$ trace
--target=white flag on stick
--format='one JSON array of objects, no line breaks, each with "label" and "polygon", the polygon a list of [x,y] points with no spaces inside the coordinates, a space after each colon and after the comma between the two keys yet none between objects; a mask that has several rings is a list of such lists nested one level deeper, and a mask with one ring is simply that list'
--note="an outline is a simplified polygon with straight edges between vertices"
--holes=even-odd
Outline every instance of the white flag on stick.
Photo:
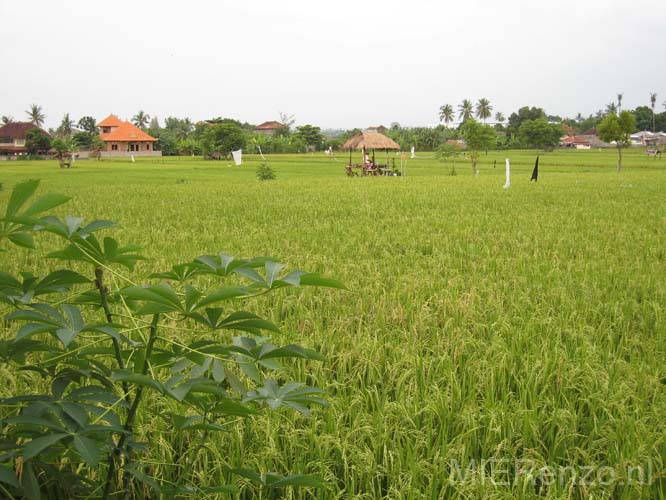
[{"label": "white flag on stick", "polygon": [[508,189],[510,186],[510,161],[507,157],[506,162],[506,181],[504,186],[503,187],[504,189]]},{"label": "white flag on stick", "polygon": [[232,151],[232,154],[235,164],[238,166],[242,165],[242,149],[240,149],[236,151]]},{"label": "white flag on stick", "polygon": [[415,153],[415,147],[413,146],[411,146],[411,154],[410,158],[412,159],[416,158]]}]

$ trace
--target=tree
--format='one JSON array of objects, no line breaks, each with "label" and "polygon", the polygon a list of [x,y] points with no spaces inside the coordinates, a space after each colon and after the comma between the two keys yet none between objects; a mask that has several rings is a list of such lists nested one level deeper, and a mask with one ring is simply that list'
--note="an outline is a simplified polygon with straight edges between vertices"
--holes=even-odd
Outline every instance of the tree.
[{"label": "tree", "polygon": [[461,128],[461,133],[465,141],[466,145],[472,164],[472,169],[475,176],[478,176],[477,162],[481,151],[486,151],[497,144],[497,133],[490,127],[471,118],[464,122]]},{"label": "tree", "polygon": [[70,157],[71,153],[73,149],[73,144],[69,140],[65,139],[58,138],[52,141],[52,148],[55,149],[57,159],[59,160],[60,168],[65,168],[65,159]]},{"label": "tree", "polygon": [[445,104],[440,107],[439,111],[439,115],[440,121],[444,122],[446,126],[453,122],[455,117],[453,107],[449,104]]},{"label": "tree", "polygon": [[150,115],[146,114],[143,110],[140,110],[132,119],[133,124],[143,130],[145,129],[148,124],[150,120]]},{"label": "tree", "polygon": [[495,120],[496,122],[501,124],[505,121],[505,117],[503,113],[498,111],[495,115]]},{"label": "tree", "polygon": [[280,117],[279,121],[283,126],[275,131],[275,135],[282,136],[288,136],[294,123],[295,123],[295,119],[293,114],[289,115],[288,113],[279,112],[279,117]]},{"label": "tree", "polygon": [[61,138],[69,138],[72,134],[74,130],[74,124],[75,126],[74,120],[70,119],[69,113],[66,113],[63,117],[61,123],[56,131],[56,135]]},{"label": "tree", "polygon": [[30,154],[38,154],[41,152],[45,152],[49,150],[51,146],[51,139],[44,131],[37,127],[30,129],[26,132],[26,142],[25,144],[26,148]]},{"label": "tree", "polygon": [[476,117],[484,121],[492,116],[492,111],[493,107],[490,104],[489,100],[485,98],[480,98],[476,105]]},{"label": "tree", "polygon": [[523,122],[528,120],[545,119],[546,115],[545,111],[541,108],[524,106],[520,108],[517,112],[512,113],[509,117],[508,121],[507,132],[511,135],[517,135],[519,129]]},{"label": "tree", "polygon": [[518,135],[525,143],[534,148],[546,150],[551,150],[558,145],[562,136],[565,135],[563,128],[558,124],[551,124],[541,118],[536,120],[527,120],[521,124]]},{"label": "tree", "polygon": [[4,115],[1,117],[1,121],[3,125],[4,125],[15,122],[13,116],[9,115]]},{"label": "tree", "polygon": [[98,135],[99,132],[96,123],[95,119],[91,116],[83,116],[78,122],[77,127],[82,131],[92,135]]},{"label": "tree", "polygon": [[623,93],[618,93],[617,96],[617,108],[618,112],[621,112],[622,101],[623,97]]},{"label": "tree", "polygon": [[631,142],[630,135],[636,130],[636,122],[634,116],[626,111],[622,111],[619,116],[615,114],[608,115],[597,127],[597,131],[600,139],[608,143],[615,142],[618,153],[617,173],[621,172],[622,154],[622,149],[630,146]]},{"label": "tree", "polygon": [[652,112],[652,132],[656,131],[655,130],[655,106],[657,98],[657,94],[655,93],[650,93],[650,100]]},{"label": "tree", "polygon": [[37,127],[41,127],[44,123],[45,117],[42,107],[36,104],[32,104],[29,110],[25,112],[27,113],[29,117],[31,122],[35,124]]},{"label": "tree", "polygon": [[616,114],[617,114],[618,109],[616,104],[613,102],[612,102],[608,104],[607,103],[605,111],[605,115]]},{"label": "tree", "polygon": [[201,134],[201,146],[204,157],[210,159],[215,151],[218,151],[226,157],[228,157],[232,151],[244,147],[246,142],[246,138],[242,128],[237,125],[230,123],[224,123],[210,126]]},{"label": "tree", "polygon": [[296,136],[302,139],[305,144],[309,147],[313,147],[317,150],[320,149],[322,143],[324,139],[323,135],[321,134],[320,127],[309,125],[297,126]]},{"label": "tree", "polygon": [[463,123],[468,120],[473,118],[473,105],[470,99],[464,99],[458,107],[459,111],[459,118]]},{"label": "tree", "polygon": [[453,176],[457,175],[455,167],[455,159],[459,154],[462,148],[457,142],[444,142],[437,151],[435,157],[440,161],[445,163],[451,160],[451,170],[449,175]]}]

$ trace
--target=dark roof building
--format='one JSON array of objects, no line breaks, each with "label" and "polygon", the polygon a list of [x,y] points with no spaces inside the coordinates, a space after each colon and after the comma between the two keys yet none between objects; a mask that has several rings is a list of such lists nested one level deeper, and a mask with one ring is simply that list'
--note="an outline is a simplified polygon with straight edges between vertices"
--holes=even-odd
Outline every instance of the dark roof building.
[{"label": "dark roof building", "polygon": [[48,135],[44,130],[37,126],[32,122],[12,122],[0,127],[0,154],[18,154],[27,152],[27,148],[25,146],[26,134],[30,129],[38,128]]}]

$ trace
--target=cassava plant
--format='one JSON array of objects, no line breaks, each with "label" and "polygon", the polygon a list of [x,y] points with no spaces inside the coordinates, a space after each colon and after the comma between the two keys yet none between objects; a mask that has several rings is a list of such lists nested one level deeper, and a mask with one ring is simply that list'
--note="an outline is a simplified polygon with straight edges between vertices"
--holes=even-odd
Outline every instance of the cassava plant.
[{"label": "cassava plant", "polygon": [[[322,360],[318,352],[296,345],[275,346],[269,336],[280,332],[276,325],[253,313],[236,309],[243,302],[287,287],[314,286],[342,288],[340,282],[302,271],[283,272],[284,266],[269,258],[239,259],[226,254],[205,255],[150,276],[147,285],[128,274],[142,258],[138,245],[120,245],[114,238],[97,236],[116,224],[101,219],[85,225],[80,217],[58,218],[45,213],[67,201],[63,195],[45,195],[30,204],[39,181],[28,181],[15,186],[0,224],[0,247],[35,249],[34,235],[48,232],[64,241],[64,247],[47,255],[65,266],[40,277],[25,269],[16,276],[0,271],[0,305],[3,309],[4,327],[0,341],[0,369],[13,377],[12,392],[0,400],[0,496],[10,498],[91,498],[196,497],[237,491],[234,483],[203,487],[191,480],[192,465],[205,450],[209,434],[225,430],[228,421],[251,416],[264,408],[288,407],[308,416],[311,405],[326,405],[320,389],[285,379],[284,361],[290,358]],[[142,461],[150,451],[150,444],[142,441],[142,429],[137,426],[141,415],[164,419],[172,431],[167,438],[176,441],[186,436],[189,443],[170,477],[154,477]],[[258,473],[238,466],[226,475],[237,474],[276,494],[286,486],[320,487],[320,480],[312,474],[282,476],[271,472]],[[162,412],[167,407],[178,411]]]}]

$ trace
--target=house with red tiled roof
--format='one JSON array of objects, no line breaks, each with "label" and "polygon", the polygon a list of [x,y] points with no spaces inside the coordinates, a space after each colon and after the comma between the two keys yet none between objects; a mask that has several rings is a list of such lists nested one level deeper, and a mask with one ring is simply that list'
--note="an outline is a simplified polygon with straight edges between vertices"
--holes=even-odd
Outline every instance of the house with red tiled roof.
[{"label": "house with red tiled roof", "polygon": [[[39,128],[39,127],[32,122],[10,122],[1,127],[0,128],[0,155],[18,155],[27,153],[26,142],[26,134],[30,129]],[[49,134],[40,128],[47,136]]]},{"label": "house with red tiled roof", "polygon": [[161,151],[156,151],[154,147],[157,140],[130,122],[121,120],[116,116],[112,114],[97,124],[100,131],[100,137],[104,142],[105,146],[102,151],[102,156],[161,156]]},{"label": "house with red tiled roof", "polygon": [[255,131],[262,133],[266,135],[273,135],[280,129],[286,126],[281,123],[276,121],[267,121],[255,127]]}]

